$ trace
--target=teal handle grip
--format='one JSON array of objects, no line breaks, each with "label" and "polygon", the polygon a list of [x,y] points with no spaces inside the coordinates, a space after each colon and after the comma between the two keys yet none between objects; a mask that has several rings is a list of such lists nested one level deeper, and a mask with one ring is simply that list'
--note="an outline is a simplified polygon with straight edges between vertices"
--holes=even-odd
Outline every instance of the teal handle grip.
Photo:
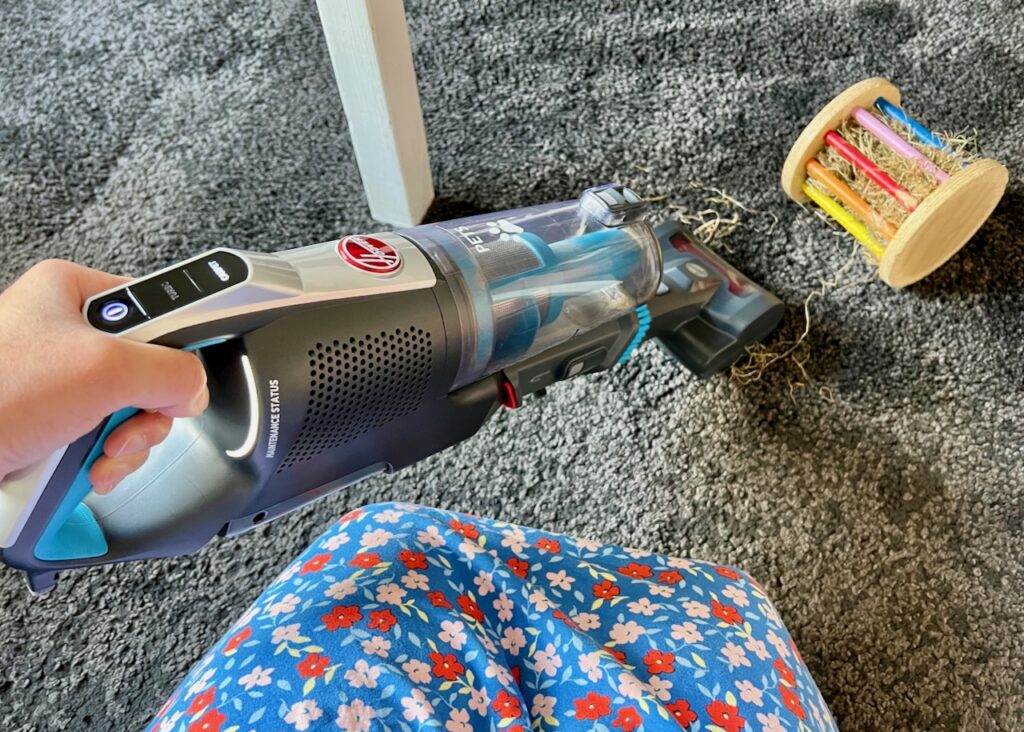
[{"label": "teal handle grip", "polygon": [[98,557],[107,554],[108,545],[103,531],[90,510],[83,501],[92,488],[87,474],[102,452],[105,440],[113,430],[140,411],[134,408],[124,408],[110,416],[69,489],[65,494],[36,545],[34,553],[38,560],[55,561]]}]

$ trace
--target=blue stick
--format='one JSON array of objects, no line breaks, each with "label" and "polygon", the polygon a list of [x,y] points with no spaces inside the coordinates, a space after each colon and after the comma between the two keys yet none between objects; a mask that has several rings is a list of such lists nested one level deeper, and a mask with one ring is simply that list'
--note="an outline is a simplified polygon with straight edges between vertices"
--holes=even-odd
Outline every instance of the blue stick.
[{"label": "blue stick", "polygon": [[948,152],[948,147],[932,132],[911,117],[901,108],[880,97],[876,100],[875,105],[884,115],[905,125],[909,128],[921,143]]}]

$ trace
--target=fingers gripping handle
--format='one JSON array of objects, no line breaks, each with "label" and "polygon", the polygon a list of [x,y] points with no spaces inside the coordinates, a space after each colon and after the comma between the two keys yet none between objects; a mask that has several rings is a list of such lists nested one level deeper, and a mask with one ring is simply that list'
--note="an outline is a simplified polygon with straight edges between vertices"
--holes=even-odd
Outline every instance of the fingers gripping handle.
[{"label": "fingers gripping handle", "polygon": [[102,529],[83,499],[93,488],[87,476],[92,466],[102,453],[105,440],[111,432],[138,412],[136,408],[124,408],[109,417],[74,480],[55,511],[35,547],[34,554],[39,559],[49,561],[99,557],[107,553],[108,545]]}]

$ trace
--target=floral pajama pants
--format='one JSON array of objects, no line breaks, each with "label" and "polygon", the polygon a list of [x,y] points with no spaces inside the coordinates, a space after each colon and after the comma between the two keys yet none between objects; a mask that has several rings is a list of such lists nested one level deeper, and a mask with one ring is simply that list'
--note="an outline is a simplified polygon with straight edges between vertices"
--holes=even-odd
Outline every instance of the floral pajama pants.
[{"label": "floral pajama pants", "polygon": [[621,732],[687,729],[720,732],[836,729],[830,713],[774,607],[754,580],[734,568],[605,545],[458,514],[410,505],[382,504],[351,512],[334,525],[279,577],[182,682],[151,725],[160,732],[247,732],[251,730],[405,730],[433,728],[447,732],[554,730]]}]

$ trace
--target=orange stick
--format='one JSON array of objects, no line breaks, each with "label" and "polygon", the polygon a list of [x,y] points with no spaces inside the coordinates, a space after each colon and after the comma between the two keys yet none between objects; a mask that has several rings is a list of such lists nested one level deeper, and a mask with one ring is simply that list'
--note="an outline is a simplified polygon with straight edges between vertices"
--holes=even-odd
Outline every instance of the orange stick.
[{"label": "orange stick", "polygon": [[896,227],[877,212],[862,198],[847,185],[824,167],[818,160],[812,159],[806,165],[807,172],[854,212],[866,223],[890,240],[896,235]]}]

